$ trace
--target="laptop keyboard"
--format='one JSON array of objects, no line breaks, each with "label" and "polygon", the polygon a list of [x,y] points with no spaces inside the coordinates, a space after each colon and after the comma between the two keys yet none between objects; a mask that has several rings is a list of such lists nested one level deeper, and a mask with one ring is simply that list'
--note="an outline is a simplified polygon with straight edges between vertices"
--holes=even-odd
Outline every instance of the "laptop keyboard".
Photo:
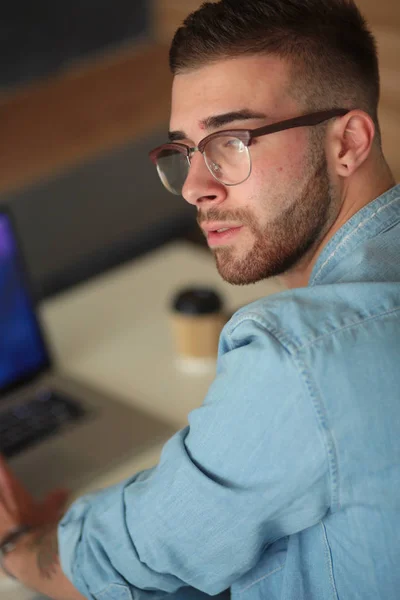
[{"label": "laptop keyboard", "polygon": [[42,391],[29,401],[0,413],[0,451],[6,458],[10,458],[34,444],[50,436],[83,417],[86,412],[78,402],[63,394],[53,391]]}]

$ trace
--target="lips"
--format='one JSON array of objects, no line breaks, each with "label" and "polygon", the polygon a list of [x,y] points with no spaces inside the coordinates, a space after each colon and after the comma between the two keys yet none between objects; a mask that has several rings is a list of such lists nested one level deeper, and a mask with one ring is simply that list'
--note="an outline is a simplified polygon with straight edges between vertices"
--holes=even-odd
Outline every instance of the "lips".
[{"label": "lips", "polygon": [[227,225],[226,223],[221,223],[217,224],[208,224],[202,228],[207,238],[209,247],[214,247],[226,245],[232,242],[234,237],[237,235],[242,228],[242,225],[232,224]]},{"label": "lips", "polygon": [[235,229],[236,229],[242,226],[240,224],[221,222],[211,222],[205,224],[201,226],[204,232],[207,234],[209,233],[222,232],[226,230]]}]

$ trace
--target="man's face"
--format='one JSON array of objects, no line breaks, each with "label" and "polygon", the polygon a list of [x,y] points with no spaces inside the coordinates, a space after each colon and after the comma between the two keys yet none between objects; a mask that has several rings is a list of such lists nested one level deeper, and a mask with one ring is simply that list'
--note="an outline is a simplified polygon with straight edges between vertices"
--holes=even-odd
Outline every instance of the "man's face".
[{"label": "man's face", "polygon": [[[197,207],[198,221],[214,254],[219,272],[226,281],[235,284],[248,284],[289,271],[321,239],[333,220],[334,202],[323,145],[310,143],[310,128],[303,127],[256,138],[250,147],[252,170],[250,177],[240,185],[228,187],[216,181],[208,170],[200,153],[194,153],[189,174],[182,192],[185,199]],[[289,68],[284,62],[274,57],[252,56],[220,61],[175,77],[173,88],[170,130],[175,138],[194,147],[209,133],[226,129],[251,129],[304,114],[304,110],[289,94]],[[243,113],[240,118],[232,113]]]}]

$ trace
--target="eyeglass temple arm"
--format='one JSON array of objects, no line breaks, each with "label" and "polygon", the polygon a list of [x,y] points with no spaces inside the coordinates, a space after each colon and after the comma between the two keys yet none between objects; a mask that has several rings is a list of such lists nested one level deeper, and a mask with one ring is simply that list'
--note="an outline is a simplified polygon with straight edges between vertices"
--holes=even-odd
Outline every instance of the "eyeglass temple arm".
[{"label": "eyeglass temple arm", "polygon": [[251,138],[286,130],[288,129],[305,126],[313,126],[335,117],[344,116],[351,111],[348,109],[335,109],[328,111],[324,111],[298,117],[276,123],[256,129],[251,132]]}]

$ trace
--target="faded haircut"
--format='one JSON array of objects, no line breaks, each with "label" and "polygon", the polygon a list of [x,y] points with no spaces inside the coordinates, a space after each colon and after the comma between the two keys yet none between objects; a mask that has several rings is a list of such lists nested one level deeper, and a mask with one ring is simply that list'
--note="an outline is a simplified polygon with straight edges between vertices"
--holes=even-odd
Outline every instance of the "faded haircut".
[{"label": "faded haircut", "polygon": [[170,67],[174,75],[193,70],[219,60],[247,55],[263,54],[276,56],[288,62],[291,72],[289,93],[298,101],[305,111],[326,110],[333,108],[361,109],[368,113],[374,121],[377,129],[377,140],[381,141],[378,119],[378,108],[380,93],[380,78],[376,42],[363,17],[353,0],[221,0],[217,2],[206,2],[196,11],[189,15],[174,36],[170,51]]}]

